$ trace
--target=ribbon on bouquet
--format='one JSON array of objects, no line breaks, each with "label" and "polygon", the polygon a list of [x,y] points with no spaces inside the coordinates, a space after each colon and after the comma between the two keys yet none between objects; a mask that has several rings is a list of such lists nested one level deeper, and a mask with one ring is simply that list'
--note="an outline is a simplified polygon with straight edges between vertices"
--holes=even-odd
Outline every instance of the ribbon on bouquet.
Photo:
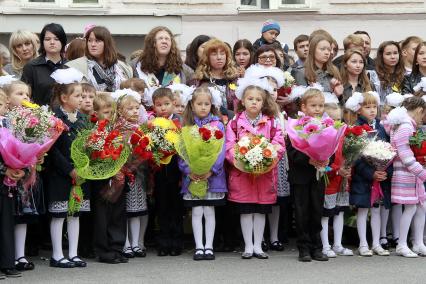
[{"label": "ribbon on bouquet", "polygon": [[374,180],[372,184],[371,191],[371,205],[372,207],[374,203],[380,200],[384,196],[383,191],[381,187],[380,182],[376,180]]}]

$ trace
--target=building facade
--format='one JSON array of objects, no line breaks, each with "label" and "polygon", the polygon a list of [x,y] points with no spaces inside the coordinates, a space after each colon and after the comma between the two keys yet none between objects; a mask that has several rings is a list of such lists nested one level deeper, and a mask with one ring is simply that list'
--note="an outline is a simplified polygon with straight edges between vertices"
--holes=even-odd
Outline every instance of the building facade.
[{"label": "building facade", "polygon": [[194,37],[200,34],[205,34],[223,39],[232,45],[237,39],[246,38],[253,41],[259,37],[262,23],[271,17],[281,24],[281,33],[278,39],[282,42],[288,43],[291,49],[293,39],[300,34],[308,34],[316,29],[322,28],[328,30],[340,44],[345,36],[357,30],[366,30],[371,34],[373,50],[383,41],[392,39],[398,41],[410,35],[417,35],[426,39],[426,0],[0,0],[0,43],[7,44],[10,33],[18,29],[27,29],[38,33],[46,23],[55,22],[62,24],[71,39],[82,34],[84,26],[90,23],[107,26],[114,35],[120,51],[127,56],[134,50],[142,48],[144,36],[155,26],[162,25],[169,27],[176,35],[181,50],[184,50]]}]

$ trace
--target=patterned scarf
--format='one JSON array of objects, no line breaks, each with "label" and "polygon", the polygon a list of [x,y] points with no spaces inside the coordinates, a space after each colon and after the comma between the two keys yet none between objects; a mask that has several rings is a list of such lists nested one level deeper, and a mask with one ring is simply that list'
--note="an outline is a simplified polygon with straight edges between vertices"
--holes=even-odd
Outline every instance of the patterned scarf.
[{"label": "patterned scarf", "polygon": [[[90,80],[94,87],[99,91],[105,91],[112,92],[118,89],[121,81],[123,77],[116,63],[110,67],[104,68],[99,65],[96,61],[88,59],[89,74]],[[100,77],[103,82],[102,83],[98,82],[93,74],[95,73]]]}]

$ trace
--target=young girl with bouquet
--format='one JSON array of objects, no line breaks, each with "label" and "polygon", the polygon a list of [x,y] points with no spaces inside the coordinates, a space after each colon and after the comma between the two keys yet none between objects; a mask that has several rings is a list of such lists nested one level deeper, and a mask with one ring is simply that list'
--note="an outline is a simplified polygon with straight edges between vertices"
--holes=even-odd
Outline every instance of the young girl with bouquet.
[{"label": "young girl with bouquet", "polygon": [[[204,174],[197,174],[191,171],[191,160],[179,159],[179,168],[183,174],[182,187],[181,192],[183,196],[184,206],[188,207],[192,207],[192,226],[196,247],[193,260],[211,260],[215,259],[213,248],[213,242],[216,222],[215,217],[215,206],[220,206],[226,204],[225,195],[227,191],[225,169],[224,171],[225,149],[223,144],[223,140],[225,128],[218,116],[221,100],[220,93],[213,88],[203,85],[194,90],[193,95],[189,95],[189,101],[184,112],[183,119],[183,135],[186,127],[198,128],[202,140],[207,141],[204,147],[215,147],[214,153],[206,154],[210,156],[209,162],[214,163],[211,167],[209,171]],[[198,183],[202,181],[207,181],[207,187],[206,192],[199,194],[192,190],[191,183]],[[187,140],[185,144],[188,151],[195,151],[198,145],[191,145]],[[205,220],[205,244],[203,244],[203,215]],[[209,141],[211,139],[221,141],[216,145],[217,141]],[[180,151],[177,146],[178,154]],[[203,131],[207,133],[203,135]]]},{"label": "young girl with bouquet", "polygon": [[[267,254],[263,252],[261,245],[265,223],[265,214],[272,213],[272,206],[276,201],[276,188],[277,180],[276,172],[270,169],[263,173],[256,174],[241,171],[241,167],[236,168],[236,156],[245,154],[240,150],[247,144],[259,144],[262,139],[257,139],[260,134],[273,145],[269,148],[265,148],[275,155],[277,160],[281,158],[285,150],[284,141],[280,125],[276,122],[274,117],[278,114],[278,107],[269,94],[272,90],[266,79],[244,78],[239,80],[236,96],[240,99],[238,111],[233,121],[228,124],[226,134],[226,158],[233,166],[229,172],[228,186],[229,192],[228,200],[237,203],[239,207],[241,226],[245,245],[245,249],[242,258],[249,259],[253,257],[264,259],[268,258]],[[236,148],[240,148],[238,154]]]}]

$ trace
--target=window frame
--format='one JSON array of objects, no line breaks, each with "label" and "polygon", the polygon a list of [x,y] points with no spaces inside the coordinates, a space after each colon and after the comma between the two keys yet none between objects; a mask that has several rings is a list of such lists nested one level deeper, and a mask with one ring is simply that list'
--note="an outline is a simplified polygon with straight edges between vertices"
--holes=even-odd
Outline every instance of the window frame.
[{"label": "window frame", "polygon": [[74,3],[73,0],[55,0],[51,2],[32,2],[29,0],[21,0],[21,2],[24,7],[35,8],[39,7],[40,8],[83,8],[81,7],[88,8],[99,8],[104,6],[104,0],[97,0],[97,3]]}]

